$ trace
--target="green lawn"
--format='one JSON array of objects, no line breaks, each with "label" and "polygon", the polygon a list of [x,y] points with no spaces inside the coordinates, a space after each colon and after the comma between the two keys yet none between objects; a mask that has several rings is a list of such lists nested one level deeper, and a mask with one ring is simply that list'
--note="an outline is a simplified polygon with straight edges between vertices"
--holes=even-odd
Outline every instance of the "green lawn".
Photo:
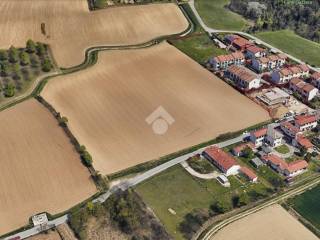
[{"label": "green lawn", "polygon": [[280,30],[282,31],[267,32],[263,32],[254,34],[259,38],[272,45],[312,65],[320,66],[320,44],[314,42],[301,37],[297,35],[292,31],[288,30]]},{"label": "green lawn", "polygon": [[[203,180],[194,178],[179,165],[171,168],[147,181],[142,183],[136,187],[136,191],[140,194],[147,205],[151,207],[174,239],[183,239],[182,235],[179,231],[179,224],[183,221],[186,214],[190,213],[195,209],[208,209],[215,200],[220,199],[231,201],[231,195],[236,192],[245,190],[250,193],[252,189],[259,192],[264,191],[265,193],[266,189],[263,184],[251,184],[248,182],[240,183],[237,177],[228,177],[231,184],[231,188],[226,188],[222,186],[215,180]],[[168,211],[169,208],[173,209],[176,213],[176,216]]]},{"label": "green lawn", "polygon": [[195,0],[195,6],[200,15],[205,23],[210,27],[215,29],[226,30],[242,30],[246,27],[247,22],[243,17],[225,8],[225,6],[229,4],[229,0]]},{"label": "green lawn", "polygon": [[290,152],[290,150],[287,145],[283,144],[284,145],[281,145],[275,148],[276,151],[282,154],[286,154]]},{"label": "green lawn", "polygon": [[293,208],[300,214],[309,221],[316,227],[320,230],[320,186],[318,186],[298,196],[291,200],[290,201],[291,204],[293,204]]},{"label": "green lawn", "polygon": [[200,35],[195,35],[188,38],[176,40],[172,40],[171,43],[180,50],[193,59],[198,62],[202,64],[206,62],[210,57],[225,54],[227,53],[226,50],[221,49],[215,46],[211,39],[206,34],[202,34]]}]

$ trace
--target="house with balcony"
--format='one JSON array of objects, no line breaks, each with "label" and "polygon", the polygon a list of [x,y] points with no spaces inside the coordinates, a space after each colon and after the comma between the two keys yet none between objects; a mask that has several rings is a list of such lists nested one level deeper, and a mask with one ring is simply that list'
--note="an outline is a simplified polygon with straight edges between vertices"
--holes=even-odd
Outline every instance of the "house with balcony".
[{"label": "house with balcony", "polygon": [[245,54],[247,58],[251,59],[265,57],[267,55],[267,51],[266,50],[255,45],[254,45],[247,47],[245,52],[246,52]]},{"label": "house with balcony", "polygon": [[244,67],[245,66],[241,66],[231,65],[226,71],[226,77],[227,77],[234,82],[239,89],[246,90],[256,89],[260,87],[260,84],[261,80],[259,76],[250,70]]},{"label": "house with balcony", "polygon": [[221,55],[214,57],[209,60],[209,62],[212,67],[214,71],[223,70],[227,69],[229,66],[234,65],[244,65],[245,63],[245,57],[243,53],[241,52],[236,52],[226,55]]},{"label": "house with balcony", "polygon": [[317,119],[315,115],[298,115],[300,116],[296,116],[294,120],[294,125],[302,132],[311,130],[317,127]]},{"label": "house with balcony", "polygon": [[284,54],[279,54],[277,55],[272,55],[264,57],[256,58],[252,59],[252,60],[251,64],[253,69],[254,69],[258,72],[270,71],[276,69],[276,68],[280,68],[285,64],[286,60],[286,56],[282,55]]},{"label": "house with balcony", "polygon": [[277,70],[273,71],[271,75],[271,80],[276,84],[284,84],[288,83],[291,79],[296,78],[303,78],[308,77],[309,73],[309,69],[306,65],[300,64],[301,65],[297,65],[290,67],[284,68]]},{"label": "house with balcony", "polygon": [[318,91],[318,89],[312,85],[308,83],[307,83],[302,80],[298,78],[294,78],[290,80],[289,88],[294,92],[298,93],[303,99],[307,101],[311,101],[317,95]]}]

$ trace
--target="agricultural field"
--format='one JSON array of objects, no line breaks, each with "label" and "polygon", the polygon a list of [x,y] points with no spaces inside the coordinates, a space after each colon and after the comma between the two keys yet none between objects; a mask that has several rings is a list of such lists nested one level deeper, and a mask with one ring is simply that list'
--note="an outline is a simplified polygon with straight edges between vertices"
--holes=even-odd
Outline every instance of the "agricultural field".
[{"label": "agricultural field", "polygon": [[0,4],[2,11],[0,18],[0,28],[2,32],[2,36],[0,40],[0,48],[8,49],[11,45],[18,47],[24,46],[25,42],[30,38],[50,45],[58,65],[62,67],[70,67],[82,63],[84,59],[84,50],[92,46],[111,45],[125,45],[143,43],[160,36],[183,32],[188,26],[188,22],[178,7],[174,4],[154,4],[113,8],[90,12],[88,8],[87,0],[68,0],[64,1],[56,0],[51,1],[35,0],[31,1],[9,0],[2,0]]},{"label": "agricultural field", "polygon": [[206,24],[210,27],[214,29],[223,30],[239,30],[239,31],[244,29],[248,23],[242,16],[235,13],[226,8],[230,1],[228,0],[195,0],[195,6],[200,15]]},{"label": "agricultural field", "polygon": [[320,198],[320,186],[318,186],[294,198],[289,201],[290,205],[303,217],[312,223],[316,228],[320,229],[320,208],[319,204]]},{"label": "agricultural field", "polygon": [[[116,51],[110,51],[99,54],[98,63],[86,70],[65,76],[58,77],[49,82],[41,94],[56,110],[69,119],[69,127],[80,142],[85,145],[92,156],[95,169],[104,174],[110,174],[147,161],[160,158],[160,157],[214,138],[223,133],[239,130],[270,119],[268,113],[244,96],[239,93],[169,44],[163,43],[156,46],[138,50]],[[156,135],[146,120],[145,119],[161,105],[175,120],[164,135]]]},{"label": "agricultural field", "polygon": [[51,214],[55,214],[64,211],[90,197],[96,192],[96,188],[90,177],[89,171],[82,165],[80,158],[64,132],[60,127],[49,111],[48,111],[35,100],[29,100],[3,111],[0,114],[0,122],[1,134],[0,138],[1,146],[0,153],[1,157],[0,180],[0,235],[28,224],[29,217],[35,214],[46,211]]},{"label": "agricultural field", "polygon": [[27,240],[62,240],[59,234],[56,230],[51,230],[46,233],[43,233],[27,238]]},{"label": "agricultural field", "polygon": [[296,219],[292,216],[284,209],[279,205],[273,205],[269,207],[248,216],[228,225],[211,238],[211,240],[223,240],[227,239],[246,240],[257,240],[255,239],[264,240],[279,239],[302,240],[300,239],[309,240],[314,240],[318,239],[315,235],[306,228]]},{"label": "agricultural field", "polygon": [[320,48],[320,44],[315,42],[311,41],[299,36],[292,31],[288,30],[280,30],[282,31],[264,32],[254,34],[259,38],[268,43],[280,49],[285,52],[290,54],[312,65],[320,66],[320,54],[319,56]]}]

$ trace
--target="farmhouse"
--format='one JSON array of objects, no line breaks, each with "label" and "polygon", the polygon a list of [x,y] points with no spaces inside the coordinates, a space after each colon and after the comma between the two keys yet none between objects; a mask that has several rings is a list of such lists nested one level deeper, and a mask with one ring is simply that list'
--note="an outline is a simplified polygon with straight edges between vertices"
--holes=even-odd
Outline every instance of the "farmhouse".
[{"label": "farmhouse", "polygon": [[238,88],[245,90],[248,90],[261,87],[260,86],[260,80],[261,80],[259,76],[248,69],[242,66],[231,65],[227,70],[226,73],[227,77],[234,81]]},{"label": "farmhouse", "polygon": [[247,143],[243,143],[233,148],[232,151],[235,156],[239,156],[238,157],[243,155],[243,150],[247,148],[251,148],[253,150],[255,146],[254,145],[253,143],[249,142]]},{"label": "farmhouse", "polygon": [[268,71],[273,70],[273,69],[282,67],[285,64],[286,58],[283,54],[279,54],[277,55],[272,55],[265,57],[257,58],[253,58],[252,61],[252,66],[256,71],[261,72],[268,70]]},{"label": "farmhouse", "polygon": [[250,169],[248,167],[242,166],[241,166],[240,170],[240,174],[241,172],[245,177],[249,179],[250,182],[257,182],[258,178],[256,174]]},{"label": "farmhouse", "polygon": [[301,131],[298,127],[294,126],[291,122],[282,122],[280,125],[281,130],[288,136],[292,138],[295,138],[299,132],[300,134],[301,132]]},{"label": "farmhouse", "polygon": [[210,146],[212,147],[208,147],[203,153],[203,156],[207,158],[209,160],[218,168],[224,173],[226,174],[226,176],[239,174],[237,173],[240,168],[236,161],[232,156],[225,152],[221,149],[215,146]]},{"label": "farmhouse", "polygon": [[258,58],[263,57],[265,57],[267,53],[265,49],[259,47],[254,45],[250,46],[249,45],[246,49],[246,57],[250,59]]},{"label": "farmhouse", "polygon": [[272,105],[279,104],[286,104],[290,98],[290,95],[279,88],[275,87],[276,88],[268,89],[261,95],[256,97],[266,104],[270,106]]},{"label": "farmhouse", "polygon": [[272,168],[279,173],[284,175],[288,177],[292,177],[302,173],[305,171],[308,166],[307,162],[303,160],[298,160],[288,164],[284,160],[277,156],[273,154],[269,154],[262,157],[262,160]]},{"label": "farmhouse", "polygon": [[312,74],[311,77],[311,83],[319,89],[320,89],[320,72],[316,72]]},{"label": "farmhouse", "polygon": [[291,67],[283,68],[279,70],[276,70],[272,72],[271,77],[272,81],[277,84],[283,84],[287,83],[293,78],[307,77],[309,74],[309,68],[305,65],[301,64]]},{"label": "farmhouse", "polygon": [[294,121],[295,125],[299,130],[303,132],[304,131],[310,130],[316,127],[317,125],[317,120],[316,116],[312,115],[299,115],[301,116],[296,116]]},{"label": "farmhouse", "polygon": [[311,143],[309,139],[308,139],[304,136],[301,134],[297,134],[295,138],[292,140],[292,144],[301,150],[303,148],[304,148],[309,152],[311,152],[313,148],[313,144]]},{"label": "farmhouse", "polygon": [[317,94],[318,93],[318,89],[313,86],[314,85],[309,84],[298,78],[292,78],[290,82],[290,86],[289,86],[291,90],[297,93],[304,99],[308,101],[312,100]]},{"label": "farmhouse", "polygon": [[253,144],[257,147],[262,146],[263,143],[267,133],[267,128],[263,128],[255,131],[252,131],[250,134],[250,139]]},{"label": "farmhouse", "polygon": [[228,68],[231,65],[243,65],[245,62],[245,57],[243,53],[241,52],[235,52],[228,55],[220,55],[216,57],[210,59],[210,61],[209,61],[211,65],[215,71]]},{"label": "farmhouse", "polygon": [[246,39],[240,36],[231,34],[233,35],[227,35],[225,38],[225,40],[227,44],[231,44],[236,50],[243,51],[249,47],[254,45],[255,44]]}]

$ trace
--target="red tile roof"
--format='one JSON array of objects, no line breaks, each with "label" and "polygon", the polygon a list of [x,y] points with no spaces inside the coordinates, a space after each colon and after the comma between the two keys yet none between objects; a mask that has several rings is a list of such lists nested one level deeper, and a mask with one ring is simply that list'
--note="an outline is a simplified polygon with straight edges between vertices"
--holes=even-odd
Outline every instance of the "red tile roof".
[{"label": "red tile roof", "polygon": [[308,163],[304,160],[299,160],[295,161],[291,163],[289,163],[287,170],[291,173],[293,173],[300,170],[304,169],[308,167]]},{"label": "red tile roof", "polygon": [[214,161],[226,171],[235,165],[237,165],[237,163],[235,159],[232,156],[225,152],[221,149],[215,146],[212,146],[205,149],[205,153]]},{"label": "red tile roof", "polygon": [[296,116],[295,119],[295,123],[300,126],[303,125],[310,123],[316,122],[317,121],[316,116],[312,115],[299,115],[301,116]]},{"label": "red tile roof", "polygon": [[247,51],[249,51],[255,54],[260,52],[264,52],[266,50],[264,49],[254,45],[250,46],[247,47]]},{"label": "red tile roof", "polygon": [[293,78],[292,80],[291,78],[290,84],[291,84],[295,86],[299,89],[309,93],[311,91],[315,89],[315,87],[314,86],[310,84],[305,82],[302,80],[298,78]]},{"label": "red tile roof", "polygon": [[244,57],[243,53],[239,52],[234,52],[236,53],[232,53],[227,55],[220,55],[215,57],[214,59],[216,62],[220,62],[231,61],[237,59],[245,59],[245,55]]},{"label": "red tile roof", "polygon": [[316,80],[320,80],[320,72],[316,72],[312,74],[311,77],[312,79]]},{"label": "red tile roof", "polygon": [[277,156],[273,154],[268,154],[270,155],[266,155],[262,157],[266,162],[270,162],[274,165],[278,166],[281,170],[284,170],[288,168],[288,165],[284,160]]},{"label": "red tile roof", "polygon": [[240,169],[241,173],[242,173],[248,177],[251,181],[257,178],[257,175],[250,169],[248,167],[242,166]]},{"label": "red tile roof", "polygon": [[301,131],[291,123],[289,122],[283,122],[282,124],[281,122],[281,126],[282,126],[287,129],[291,132],[295,134],[296,134]]},{"label": "red tile roof", "polygon": [[257,130],[253,132],[253,135],[257,138],[261,137],[267,134],[267,128],[264,128]]},{"label": "red tile roof", "polygon": [[228,68],[228,72],[229,72],[237,76],[244,81],[249,82],[250,82],[258,78],[258,76],[254,73],[248,69],[242,66],[233,65]]},{"label": "red tile roof", "polygon": [[298,135],[300,136],[297,136],[297,141],[301,147],[302,146],[305,147],[307,149],[309,149],[313,147],[313,144],[310,142],[311,141],[302,135]]},{"label": "red tile roof", "polygon": [[237,153],[241,153],[244,149],[248,147],[252,149],[255,147],[253,143],[251,142],[247,142],[249,143],[243,143],[233,148],[233,151]]},{"label": "red tile roof", "polygon": [[308,72],[309,71],[309,67],[305,64],[301,64],[296,67],[298,67],[304,72]]}]

